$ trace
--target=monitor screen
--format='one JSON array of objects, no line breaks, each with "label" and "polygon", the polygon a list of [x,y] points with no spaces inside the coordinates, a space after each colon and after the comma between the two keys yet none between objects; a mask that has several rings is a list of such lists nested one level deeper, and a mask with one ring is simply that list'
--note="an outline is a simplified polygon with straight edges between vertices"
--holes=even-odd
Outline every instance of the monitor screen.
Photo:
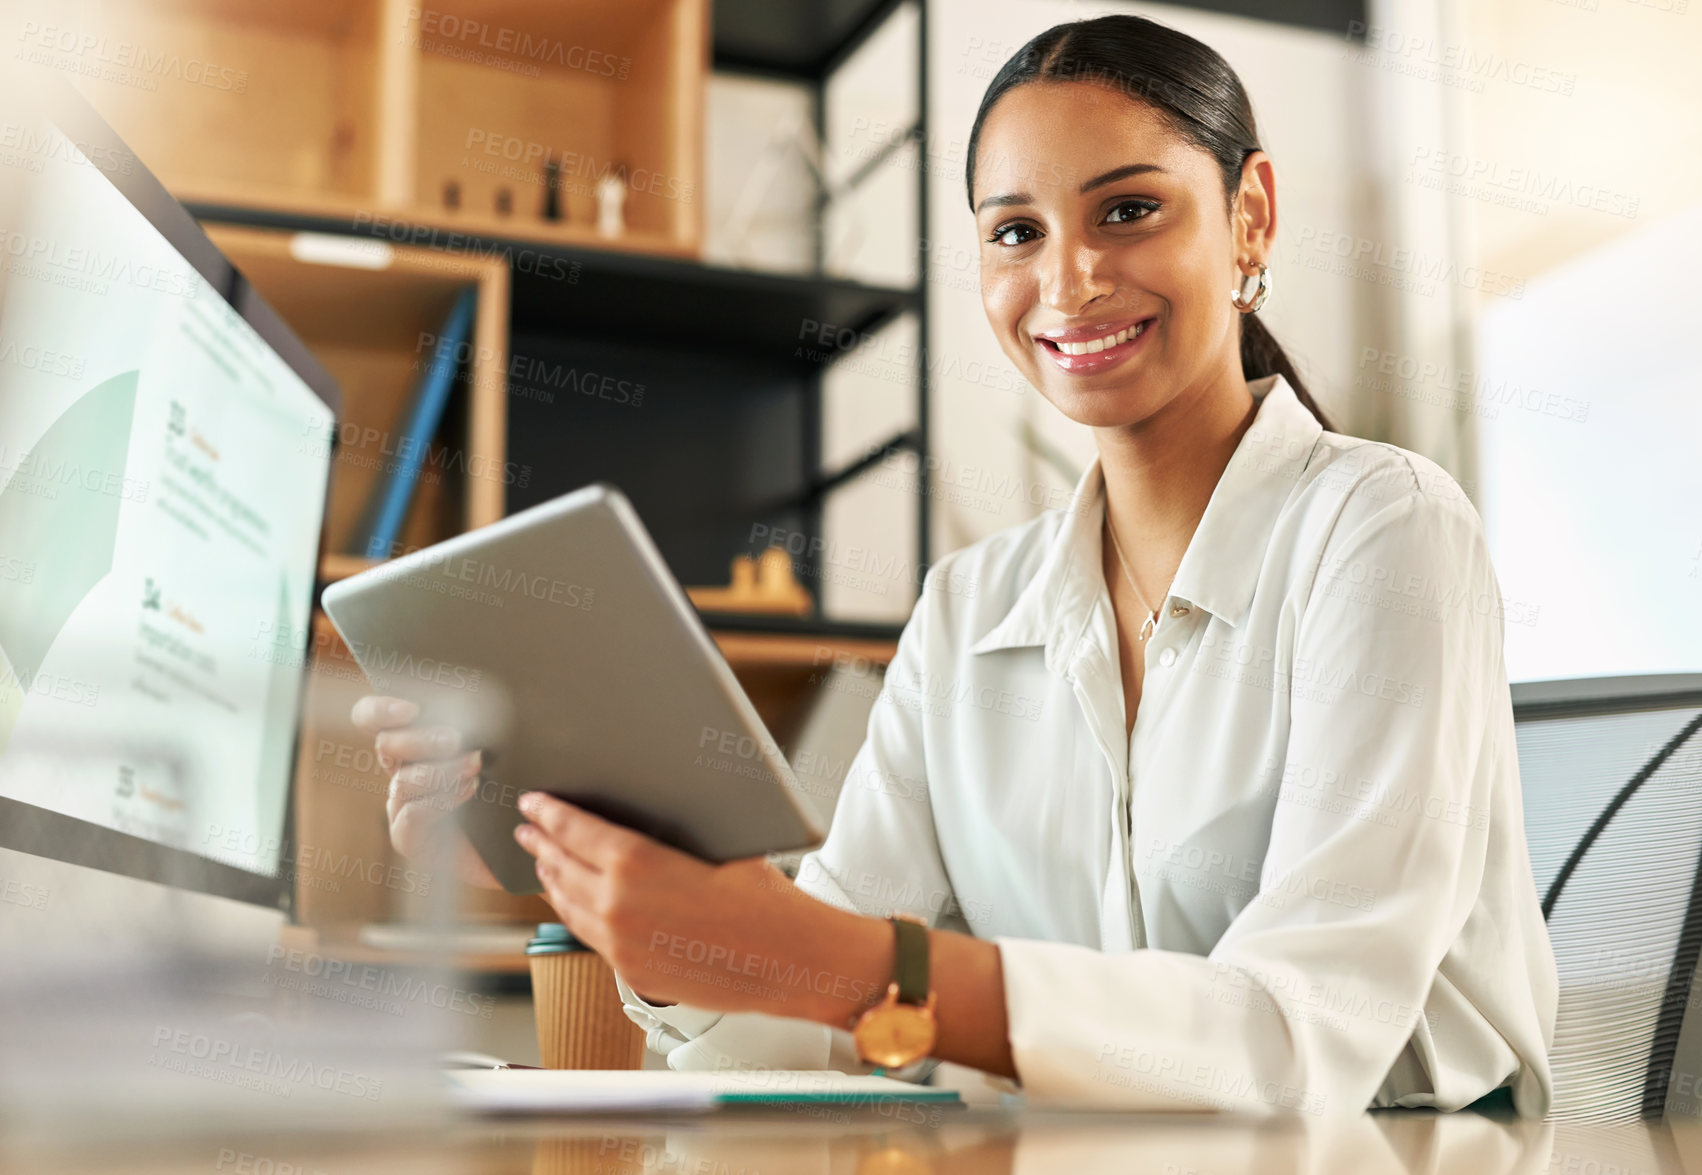
[{"label": "monitor screen", "polygon": [[6,95],[0,123],[0,601],[0,842],[11,848],[258,901],[276,901],[333,430],[335,393],[327,377],[122,143],[66,90],[43,102]]}]

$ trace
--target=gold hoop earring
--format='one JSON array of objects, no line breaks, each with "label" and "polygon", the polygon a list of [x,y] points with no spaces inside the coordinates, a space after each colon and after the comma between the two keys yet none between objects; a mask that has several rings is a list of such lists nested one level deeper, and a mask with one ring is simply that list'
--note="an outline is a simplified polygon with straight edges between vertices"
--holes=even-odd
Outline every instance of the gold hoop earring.
[{"label": "gold hoop earring", "polygon": [[1231,293],[1232,303],[1237,310],[1244,314],[1256,313],[1265,303],[1272,288],[1268,268],[1264,262],[1257,262],[1257,287],[1251,299],[1244,298],[1245,279]]}]

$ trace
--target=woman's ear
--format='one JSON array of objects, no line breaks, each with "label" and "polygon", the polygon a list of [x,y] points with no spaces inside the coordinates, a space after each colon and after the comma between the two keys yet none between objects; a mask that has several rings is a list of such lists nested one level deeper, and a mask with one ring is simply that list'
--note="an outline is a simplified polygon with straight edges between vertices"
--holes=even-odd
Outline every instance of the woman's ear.
[{"label": "woman's ear", "polygon": [[1243,163],[1240,186],[1232,210],[1232,227],[1236,257],[1256,261],[1268,261],[1274,248],[1276,212],[1274,173],[1270,157],[1263,150],[1252,152]]}]

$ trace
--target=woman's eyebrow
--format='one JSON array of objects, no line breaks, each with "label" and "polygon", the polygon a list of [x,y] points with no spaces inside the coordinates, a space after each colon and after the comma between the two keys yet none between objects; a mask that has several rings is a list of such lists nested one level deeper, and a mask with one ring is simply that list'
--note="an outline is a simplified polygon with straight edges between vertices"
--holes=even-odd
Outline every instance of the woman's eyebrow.
[{"label": "woman's eyebrow", "polygon": [[1018,193],[990,196],[982,201],[975,209],[976,214],[989,207],[1003,207],[1024,205],[1032,203],[1033,197],[1026,193]]},{"label": "woman's eyebrow", "polygon": [[1098,187],[1132,176],[1151,173],[1164,173],[1164,169],[1156,165],[1144,163],[1139,163],[1123,166],[1101,174],[1083,183],[1079,190],[1084,194]]},{"label": "woman's eyebrow", "polygon": [[[1082,184],[1079,191],[1084,194],[1104,185],[1132,176],[1152,173],[1165,174],[1165,169],[1154,164],[1138,163],[1123,166],[1096,176]],[[1027,193],[1016,193],[988,197],[975,207],[976,214],[989,207],[1008,207],[1032,203],[1033,197]]]}]

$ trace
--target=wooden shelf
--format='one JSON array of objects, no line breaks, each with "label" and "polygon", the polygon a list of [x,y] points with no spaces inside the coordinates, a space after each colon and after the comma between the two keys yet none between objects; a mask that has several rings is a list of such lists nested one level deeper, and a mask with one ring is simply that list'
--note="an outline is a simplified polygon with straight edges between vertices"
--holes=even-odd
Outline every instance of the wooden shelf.
[{"label": "wooden shelf", "polygon": [[[546,159],[559,165],[559,183],[566,223],[590,226],[596,221],[596,180],[612,167],[630,177],[624,219],[634,232],[667,238],[694,252],[700,235],[702,95],[708,55],[708,18],[703,0],[556,0],[547,4],[517,0],[435,0],[430,13],[438,30],[463,30],[472,21],[481,27],[478,37],[432,35],[430,17],[418,22],[418,88],[414,208],[442,209],[445,184],[456,185],[460,206],[473,218],[492,217],[500,191],[510,194],[514,220],[532,220],[531,236],[545,236],[550,222],[540,219],[546,193]],[[505,50],[503,31],[516,33]]]},{"label": "wooden shelf", "polygon": [[665,232],[628,226],[627,232],[611,238],[600,235],[590,221],[555,223],[517,216],[506,218],[491,215],[457,214],[434,209],[401,221],[405,228],[394,227],[397,222],[379,220],[372,235],[393,238],[423,230],[439,241],[447,237],[450,250],[455,250],[454,233],[484,240],[507,240],[512,251],[535,245],[563,250],[598,249],[637,254],[690,258],[697,256],[697,243],[676,238]]},{"label": "wooden shelf", "polygon": [[711,633],[725,658],[736,673],[746,669],[826,668],[842,658],[881,667],[888,665],[896,652],[896,641],[837,637],[831,635],[813,636],[790,633],[733,632],[719,630]]},{"label": "wooden shelf", "polygon": [[[356,543],[363,512],[383,474],[400,459],[400,426],[423,371],[432,362],[434,341],[459,293],[472,285],[478,290],[478,308],[467,352],[470,376],[462,390],[465,411],[445,421],[426,459],[400,539],[403,549],[414,549],[502,518],[505,510],[508,269],[501,261],[336,238],[326,242],[255,229],[214,226],[208,235],[308,346],[344,388],[344,408],[338,426],[326,539],[331,579],[362,569],[367,561],[345,553]],[[310,258],[335,256],[354,245],[340,265]]]},{"label": "wooden shelf", "polygon": [[[445,232],[502,233],[568,247],[595,242],[612,249],[695,257],[702,237],[703,97],[709,55],[708,0],[438,0],[423,6],[407,0],[314,0],[277,6],[267,0],[137,0],[114,8],[109,35],[211,63],[212,81],[145,87],[115,77],[81,81],[90,100],[182,202],[330,218],[350,225],[379,216]],[[627,178],[624,234],[605,239],[595,232],[596,180],[611,170]],[[546,158],[559,163],[565,220],[543,220]],[[507,189],[513,212],[497,213],[497,190]],[[457,208],[445,207],[445,184],[457,187]]]},{"label": "wooden shelf", "polygon": [[376,211],[361,202],[321,196],[299,196],[237,186],[197,185],[178,189],[174,194],[197,219],[207,222],[369,236],[392,243],[428,246],[450,253],[519,253],[540,248],[561,251],[589,250],[692,259],[697,249],[664,234],[630,229],[618,237],[602,237],[590,223],[552,223],[518,217],[505,218],[435,210],[407,212]]}]

